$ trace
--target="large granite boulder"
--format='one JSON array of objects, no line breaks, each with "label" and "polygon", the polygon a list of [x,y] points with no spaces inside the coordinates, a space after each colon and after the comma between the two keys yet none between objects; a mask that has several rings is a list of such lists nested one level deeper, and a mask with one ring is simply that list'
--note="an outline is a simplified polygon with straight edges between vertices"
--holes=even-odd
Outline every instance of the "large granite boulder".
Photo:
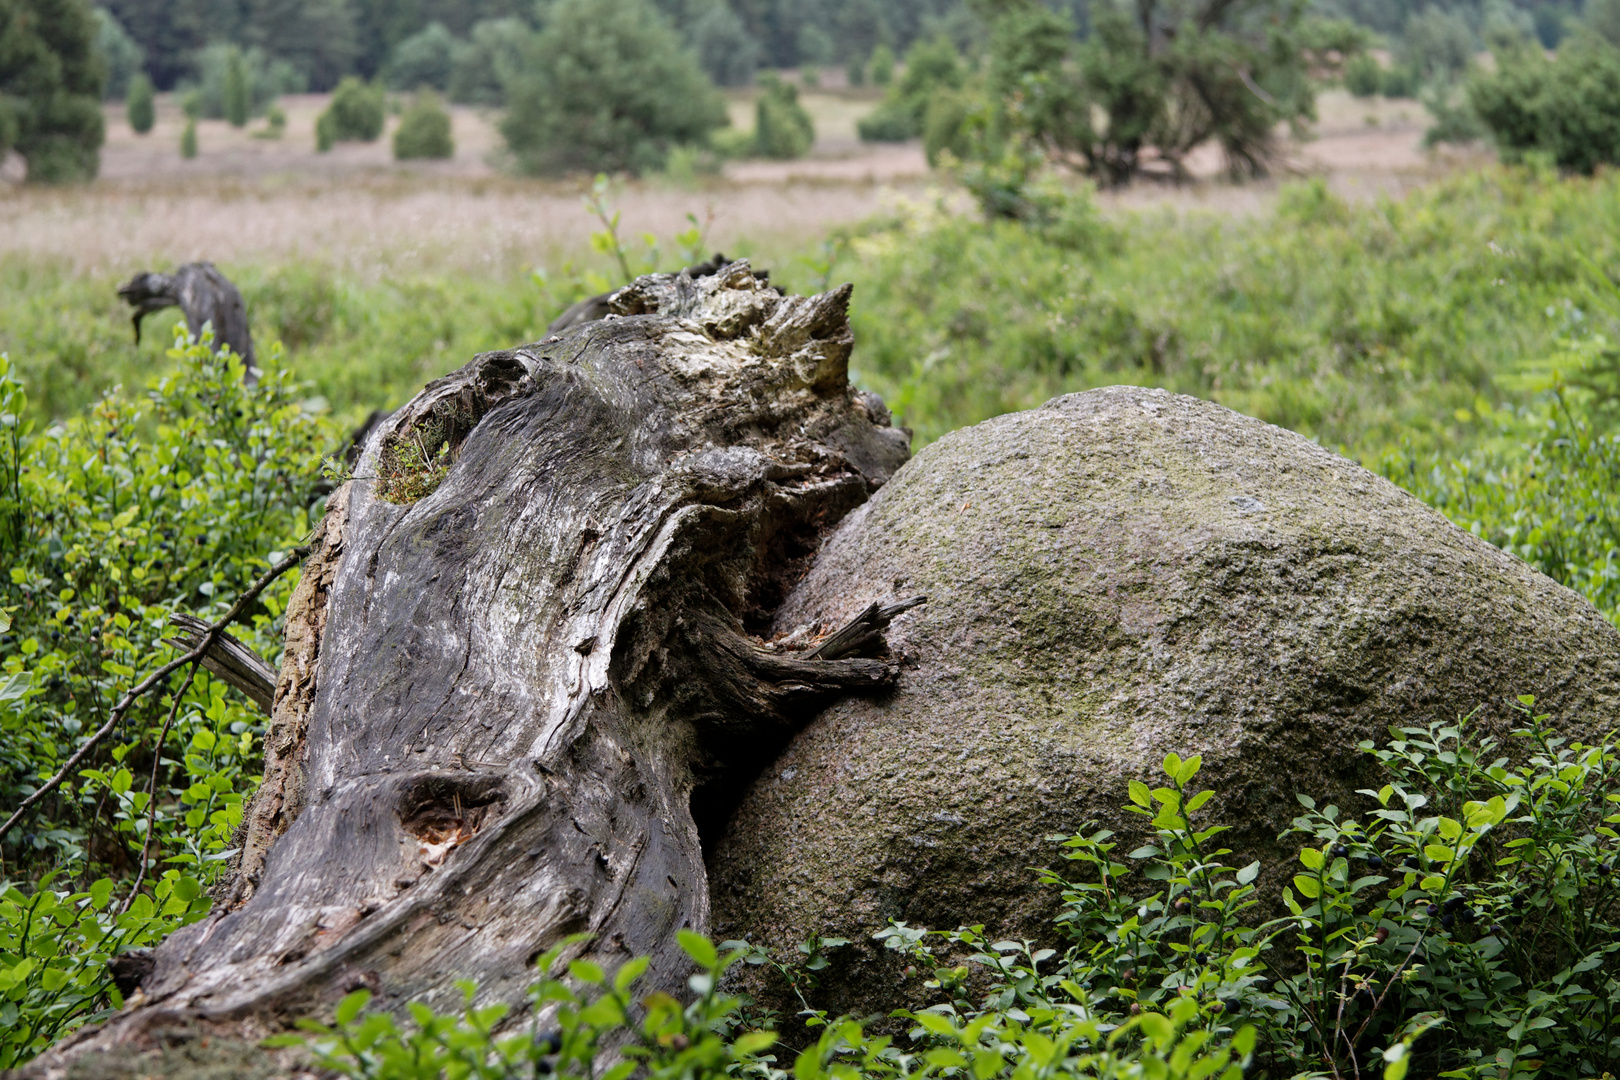
[{"label": "large granite boulder", "polygon": [[[894,981],[868,937],[893,918],[941,929],[974,922],[1011,937],[1045,937],[1059,898],[1029,868],[1061,863],[1047,838],[1097,820],[1132,830],[1137,820],[1119,812],[1130,777],[1152,778],[1166,751],[1203,754],[1213,817],[1238,826],[1226,839],[1240,852],[1265,853],[1298,811],[1295,792],[1345,801],[1372,775],[1358,742],[1387,738],[1387,729],[1480,711],[1476,723],[1508,730],[1514,694],[1532,693],[1575,729],[1602,729],[1620,716],[1620,635],[1586,600],[1454,525],[1397,487],[1298,435],[1193,398],[1120,386],[1068,396],[952,434],[925,449],[838,529],[778,615],[776,630],[837,625],[868,602],[925,592],[930,601],[894,622],[888,642],[904,659],[895,692],[838,702],[807,727],[750,784],[707,854],[716,932],[788,949],[813,933],[856,939],[824,976],[822,1006],[859,1012],[894,1007]],[[797,1005],[757,982],[751,988],[791,1012]]]}]

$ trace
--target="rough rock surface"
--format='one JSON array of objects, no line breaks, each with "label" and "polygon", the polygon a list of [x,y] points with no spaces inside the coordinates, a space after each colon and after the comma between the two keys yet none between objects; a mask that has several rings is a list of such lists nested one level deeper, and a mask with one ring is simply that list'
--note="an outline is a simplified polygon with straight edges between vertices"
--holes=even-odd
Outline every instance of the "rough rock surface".
[{"label": "rough rock surface", "polygon": [[[898,689],[884,697],[843,700],[822,714],[752,784],[707,858],[716,932],[790,948],[813,932],[857,939],[826,975],[824,1004],[837,1011],[893,1008],[893,974],[874,962],[868,935],[892,918],[937,928],[980,922],[1008,936],[1040,937],[1058,899],[1028,868],[1060,861],[1044,838],[1094,820],[1118,823],[1128,777],[1149,777],[1166,751],[1204,754],[1215,819],[1234,823],[1233,848],[1262,852],[1298,811],[1296,791],[1345,798],[1366,781],[1358,741],[1383,738],[1387,728],[1481,710],[1480,722],[1506,728],[1513,694],[1534,693],[1569,723],[1595,728],[1614,723],[1620,698],[1620,635],[1582,598],[1459,528],[1393,485],[1297,435],[1203,401],[1133,387],[1075,394],[956,433],[928,447],[839,528],[777,616],[777,632],[816,622],[832,625],[871,600],[926,592],[930,602],[896,621],[888,643],[904,657]],[[769,1002],[791,1014],[798,1004],[781,996]]]}]

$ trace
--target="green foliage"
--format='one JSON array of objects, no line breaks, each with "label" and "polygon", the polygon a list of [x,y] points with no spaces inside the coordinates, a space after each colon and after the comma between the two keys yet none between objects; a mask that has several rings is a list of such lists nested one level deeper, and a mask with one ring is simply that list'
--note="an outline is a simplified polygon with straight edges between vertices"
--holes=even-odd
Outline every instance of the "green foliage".
[{"label": "green foliage", "polygon": [[462,103],[497,106],[505,103],[507,88],[521,71],[524,57],[532,32],[521,19],[508,18],[481,21],[472,27],[467,45],[457,53],[448,88],[451,100]]},{"label": "green foliage", "polygon": [[[941,1009],[895,1014],[916,1024],[905,1044],[869,1035],[861,1022],[811,1013],[808,1021],[821,1037],[797,1054],[789,1070],[776,1066],[777,1037],[769,1030],[747,1030],[745,1002],[716,992],[726,970],[747,953],[742,943],[728,942],[720,949],[700,935],[680,930],[677,937],[699,970],[688,980],[695,999],[687,1007],[661,991],[636,999],[631,992],[649,964],[644,957],[627,961],[611,974],[585,960],[569,964],[566,978],[551,977],[565,946],[555,947],[538,961],[544,978],[529,990],[536,1011],[555,1007],[555,1028],[494,1036],[492,1028],[508,1015],[506,1006],[475,1007],[473,983],[461,984],[468,1002],[461,1016],[435,1014],[421,1005],[409,1006],[415,1024],[404,1030],[387,1014],[363,1014],[370,992],[357,990],[338,1005],[331,1025],[302,1021],[306,1035],[274,1036],[265,1045],[290,1046],[309,1041],[320,1065],[344,1076],[374,1080],[432,1080],[449,1075],[495,1080],[545,1074],[573,1078],[645,1076],[653,1080],[716,1080],[728,1076],[760,1080],[916,1080],[967,1075],[988,1080],[1110,1078],[1142,1080],[1240,1080],[1255,1032],[1247,1026],[1226,1040],[1200,1028],[1197,1002],[1180,1000],[1165,1012],[1140,1016],[1114,1028],[1037,991],[1026,1007],[984,1012],[967,1022]],[[1004,953],[983,958],[1001,964]]]},{"label": "green foliage", "polygon": [[95,50],[97,24],[85,0],[0,0],[0,155],[14,149],[24,157],[30,183],[65,183],[93,179],[99,168],[99,149],[105,137],[100,103],[106,72]]},{"label": "green foliage", "polygon": [[759,65],[760,47],[730,3],[715,0],[703,6],[702,11],[685,26],[683,35],[702,68],[717,86],[743,86],[752,79]]},{"label": "green foliage", "polygon": [[180,143],[180,153],[182,158],[188,160],[194,159],[198,156],[199,150],[196,118],[188,116],[182,132]]},{"label": "green foliage", "polygon": [[106,73],[106,79],[103,91],[105,99],[111,101],[125,99],[134,78],[143,74],[144,50],[132,39],[114,16],[104,8],[96,7],[93,12],[96,23],[95,51]]},{"label": "green foliage", "polygon": [[557,174],[575,171],[644,173],[661,167],[673,146],[703,144],[713,130],[727,123],[724,103],[695,60],[662,17],[643,0],[558,0],[533,46],[523,74],[508,89],[508,109],[500,128],[521,170],[532,173]]},{"label": "green foliage", "polygon": [[432,22],[422,30],[400,42],[395,48],[389,63],[388,84],[395,89],[409,91],[428,87],[442,92],[449,88],[453,74],[467,48],[466,43],[459,41],[441,22]]},{"label": "green foliage", "polygon": [[[303,409],[274,349],[258,386],[244,387],[238,361],[181,339],[170,355],[175,371],[151,381],[141,396],[107,395],[81,416],[38,431],[12,363],[0,354],[0,534],[8,560],[0,594],[0,801],[8,812],[56,774],[143,673],[172,657],[167,617],[180,610],[213,620],[312,524],[316,462],[341,436],[334,425]],[[177,672],[168,684],[135,706],[122,726],[5,836],[0,851],[10,882],[0,887],[0,1066],[18,1063],[118,999],[105,964],[118,951],[152,943],[208,911],[204,889],[230,854],[246,796],[256,779],[264,718],[259,709],[201,671]],[[280,650],[281,616],[295,578],[273,584],[235,634],[272,660]]]},{"label": "green foliage", "polygon": [[799,159],[809,152],[815,136],[813,123],[809,114],[799,102],[797,87],[768,73],[760,78],[761,92],[756,103],[756,119],[754,135],[754,150],[759,156],[780,160]]},{"label": "green foliage", "polygon": [[328,107],[321,115],[317,124],[317,139],[321,142],[323,128],[328,142],[354,141],[368,142],[375,141],[382,134],[386,117],[385,99],[382,88],[351,76],[343,79],[334,92]]},{"label": "green foliage", "polygon": [[146,134],[150,132],[155,123],[155,93],[151,83],[144,73],[137,73],[130,82],[126,99],[126,114],[132,130],[139,134]]},{"label": "green foliage", "polygon": [[307,88],[307,81],[286,60],[272,59],[259,47],[244,49],[224,43],[215,43],[201,50],[195,58],[196,82],[186,86],[185,95],[194,102],[189,114],[198,118],[231,119],[231,108],[244,109],[243,118],[256,114],[278,95],[286,93],[303,93]]},{"label": "green foliage", "polygon": [[1117,215],[1096,227],[1054,232],[1042,219],[1087,221],[1083,202],[1036,200],[1034,220],[983,223],[919,207],[863,229],[843,270],[856,284],[854,378],[882,395],[923,444],[951,430],[1003,412],[1033,407],[1060,393],[1119,383],[1154,385],[1205,397],[1376,460],[1386,448],[1408,442],[1421,454],[1480,441],[1477,401],[1526,403],[1536,391],[1498,380],[1550,349],[1555,328],[1543,314],[1583,278],[1582,257],[1608,267],[1620,253],[1620,181],[1613,175],[1557,181],[1526,170],[1492,170],[1448,181],[1397,201],[1351,207],[1316,185],[1288,189],[1275,216]]},{"label": "green foliage", "polygon": [[239,50],[232,49],[227,61],[222,90],[224,118],[234,127],[240,128],[245,126],[250,114],[251,100],[245,63]]},{"label": "green foliage", "polygon": [[[922,134],[929,105],[939,94],[962,88],[966,78],[966,69],[954,46],[947,38],[940,36],[916,43],[907,54],[905,67],[899,83],[886,80],[879,85],[890,85],[884,101],[857,124],[859,136],[866,141],[904,141]],[[889,68],[892,77],[892,54],[888,54]],[[874,55],[874,73],[878,58]]]},{"label": "green foliage", "polygon": [[1369,98],[1379,93],[1384,81],[1383,69],[1373,56],[1364,53],[1349,60],[1345,65],[1344,80],[1346,89],[1359,98]]},{"label": "green foliage", "polygon": [[429,90],[417,94],[403,114],[393,137],[393,153],[397,160],[421,159],[448,159],[454,155],[454,144],[451,131],[451,117],[438,96]]},{"label": "green foliage", "polygon": [[1507,160],[1516,160],[1529,153],[1545,153],[1561,168],[1589,174],[1598,166],[1620,163],[1620,48],[1594,37],[1574,40],[1550,61],[1537,49],[1525,47],[1498,50],[1496,72],[1477,76],[1468,85],[1468,100]]},{"label": "green foliage", "polygon": [[886,44],[881,44],[873,51],[870,62],[871,80],[874,85],[886,88],[893,80],[895,61],[893,50]]},{"label": "green foliage", "polygon": [[1094,10],[1091,36],[1076,44],[1069,18],[1033,0],[1018,0],[995,7],[982,106],[966,113],[968,156],[997,170],[996,201],[985,208],[996,215],[1007,200],[999,189],[1033,174],[1042,162],[1077,165],[1104,184],[1122,184],[1149,168],[1176,180],[1186,176],[1185,159],[1195,147],[1211,141],[1220,146],[1233,177],[1266,173],[1277,153],[1276,128],[1283,122],[1296,126],[1315,115],[1309,71],[1322,68],[1344,34],[1302,18],[1302,5],[1291,0],[1205,0],[1161,14],[1153,8]]},{"label": "green foliage", "polygon": [[55,870],[43,876],[30,892],[0,882],[0,1069],[20,1065],[82,1024],[106,1018],[123,1005],[122,997],[107,977],[107,963],[119,953],[156,944],[172,930],[204,917],[210,905],[195,879],[170,869],[156,882],[151,894],[139,894],[125,909],[115,896],[115,881],[102,877],[76,893],[52,889],[60,874]]}]

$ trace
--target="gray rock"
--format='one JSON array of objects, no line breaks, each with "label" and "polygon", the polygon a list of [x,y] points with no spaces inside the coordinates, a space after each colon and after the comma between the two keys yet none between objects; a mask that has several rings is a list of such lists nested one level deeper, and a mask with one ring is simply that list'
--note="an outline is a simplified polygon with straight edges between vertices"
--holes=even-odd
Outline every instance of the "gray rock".
[{"label": "gray rock", "polygon": [[[821,714],[752,783],[708,858],[716,932],[790,949],[813,932],[857,939],[826,973],[821,1005],[862,1012],[895,1007],[895,983],[868,939],[892,918],[941,929],[979,922],[1008,937],[1047,937],[1058,898],[1029,868],[1062,863],[1048,837],[1096,820],[1130,830],[1138,819],[1119,813],[1129,777],[1153,778],[1166,751],[1204,755],[1203,781],[1218,790],[1207,819],[1237,825],[1226,839],[1239,853],[1276,854],[1276,836],[1299,811],[1295,792],[1344,801],[1372,775],[1357,742],[1387,738],[1387,728],[1480,711],[1478,723],[1508,731],[1513,695],[1531,693],[1579,730],[1612,724],[1620,696],[1620,634],[1584,599],[1459,528],[1390,483],[1292,433],[1196,399],[1122,386],[1072,395],[950,435],[924,450],[839,528],[778,615],[778,633],[816,622],[830,628],[870,601],[926,592],[929,603],[895,620],[888,643],[904,657],[898,689],[882,698],[848,698]],[[798,1003],[765,990],[767,1002],[791,1014]]]}]

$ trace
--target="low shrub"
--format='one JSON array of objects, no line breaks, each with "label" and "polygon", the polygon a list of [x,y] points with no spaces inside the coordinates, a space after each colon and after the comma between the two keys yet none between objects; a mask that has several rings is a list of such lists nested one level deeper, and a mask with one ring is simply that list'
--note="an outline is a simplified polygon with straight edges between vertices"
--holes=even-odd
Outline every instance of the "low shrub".
[{"label": "low shrub", "polygon": [[333,93],[329,106],[320,116],[317,126],[318,140],[323,125],[330,142],[355,141],[372,142],[381,136],[386,118],[385,96],[381,87],[369,84],[354,76],[344,78]]},{"label": "low shrub", "polygon": [[143,73],[138,73],[131,78],[126,101],[126,115],[131,128],[138,134],[146,134],[150,132],[155,123],[155,97],[153,85],[148,77]]},{"label": "low shrub", "polygon": [[[1041,873],[1064,896],[1051,941],[993,940],[978,926],[938,932],[895,922],[874,936],[909,964],[893,1017],[907,1022],[904,1038],[872,1037],[859,1020],[831,1018],[808,1002],[800,1017],[816,1040],[780,1068],[771,1031],[748,1032],[749,1004],[715,992],[726,967],[741,960],[770,966],[812,995],[822,951],[848,942],[817,938],[785,961],[743,941],[713,944],[683,931],[680,942],[698,966],[690,1007],[653,993],[637,1016],[629,993],[647,961],[630,961],[610,975],[592,963],[571,964],[566,981],[552,976],[562,944],[541,960],[542,981],[530,991],[536,1017],[554,1005],[555,1030],[516,1027],[502,1039],[490,1034],[504,1006],[441,1017],[417,1005],[409,1031],[385,1015],[360,1016],[369,994],[359,990],[339,1005],[334,1026],[305,1021],[321,1064],[347,1075],[387,1079],[451,1075],[474,1063],[488,1063],[481,1076],[593,1076],[605,1045],[624,1045],[624,1074],[819,1078],[972,1077],[1254,1077],[1447,1076],[1497,1078],[1604,1075],[1620,1064],[1620,892],[1615,885],[1618,753],[1562,737],[1525,697],[1514,752],[1460,721],[1394,729],[1387,747],[1362,743],[1387,782],[1365,792],[1361,814],[1299,794],[1302,812],[1278,841],[1299,854],[1270,874],[1284,879],[1276,914],[1260,900],[1261,860],[1233,867],[1219,838],[1226,828],[1199,813],[1217,792],[1193,787],[1202,761],[1168,754],[1157,786],[1133,779],[1126,809],[1144,819],[1145,841],[1123,856],[1121,838],[1104,829],[1060,839],[1074,874]],[[271,1040],[293,1046],[307,1035]]]},{"label": "low shrub", "polygon": [[[154,942],[209,910],[204,890],[228,857],[247,795],[259,777],[263,711],[201,670],[178,670],[100,743],[88,743],[118,701],[143,675],[171,658],[169,615],[177,611],[217,620],[247,585],[307,533],[319,509],[316,476],[320,455],[340,442],[336,424],[301,407],[302,388],[279,368],[279,350],[269,351],[258,386],[243,386],[239,361],[182,341],[170,354],[176,370],[150,382],[143,395],[107,395],[83,416],[36,432],[11,362],[0,354],[0,543],[9,563],[0,586],[0,805],[10,812],[56,777],[82,746],[89,754],[0,840],[0,1003],[0,1068],[17,1064],[75,1026],[121,1005],[106,962],[121,951]],[[232,633],[272,661],[280,652],[283,611],[296,576],[273,583]]]},{"label": "low shrub", "polygon": [[754,136],[754,150],[759,156],[780,160],[799,159],[809,152],[815,136],[813,123],[809,114],[799,102],[797,87],[768,73],[760,77],[761,92],[756,104],[756,120]]},{"label": "low shrub", "polygon": [[416,95],[409,107],[405,110],[393,137],[393,154],[397,160],[424,159],[449,159],[454,153],[450,115],[437,95],[430,92],[424,92]]},{"label": "low shrub", "polygon": [[1599,166],[1620,163],[1620,48],[1594,36],[1577,36],[1551,61],[1537,48],[1526,47],[1498,50],[1496,71],[1477,75],[1468,83],[1468,100],[1506,160],[1517,160],[1529,153],[1544,153],[1561,169],[1590,174]]},{"label": "low shrub", "polygon": [[1369,98],[1379,93],[1384,81],[1384,72],[1375,57],[1364,53],[1351,58],[1346,64],[1344,72],[1344,83],[1347,90],[1357,98]]}]

